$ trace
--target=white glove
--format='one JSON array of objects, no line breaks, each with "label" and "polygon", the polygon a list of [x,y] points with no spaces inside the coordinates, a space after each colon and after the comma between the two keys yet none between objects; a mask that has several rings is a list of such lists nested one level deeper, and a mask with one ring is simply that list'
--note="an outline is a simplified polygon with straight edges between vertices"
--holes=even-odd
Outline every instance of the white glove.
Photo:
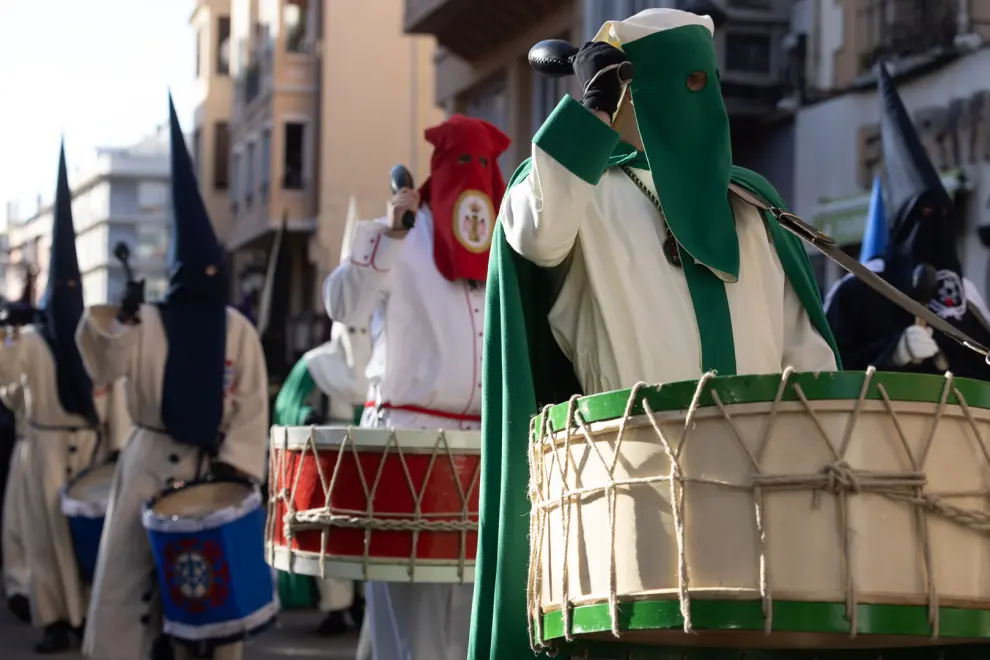
[{"label": "white glove", "polygon": [[931,328],[913,325],[905,329],[898,343],[893,355],[893,361],[899,366],[904,366],[910,363],[916,364],[937,354],[940,349],[932,336],[933,332]]}]

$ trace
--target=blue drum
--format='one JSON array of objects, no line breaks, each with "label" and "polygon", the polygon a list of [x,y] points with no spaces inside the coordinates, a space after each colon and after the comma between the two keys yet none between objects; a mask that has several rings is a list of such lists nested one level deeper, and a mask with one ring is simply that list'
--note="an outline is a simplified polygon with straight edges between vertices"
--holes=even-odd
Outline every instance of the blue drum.
[{"label": "blue drum", "polygon": [[96,567],[99,546],[109,502],[115,467],[115,462],[89,468],[81,472],[62,489],[60,496],[61,511],[67,518],[74,551],[81,577],[88,583],[92,583]]},{"label": "blue drum", "polygon": [[264,541],[266,516],[259,488],[250,482],[231,479],[179,483],[148,502],[143,511],[143,524],[148,532],[156,564],[163,607],[163,631],[178,641],[193,645],[220,645],[242,639],[263,629],[273,622],[278,610],[271,571],[265,560]]}]

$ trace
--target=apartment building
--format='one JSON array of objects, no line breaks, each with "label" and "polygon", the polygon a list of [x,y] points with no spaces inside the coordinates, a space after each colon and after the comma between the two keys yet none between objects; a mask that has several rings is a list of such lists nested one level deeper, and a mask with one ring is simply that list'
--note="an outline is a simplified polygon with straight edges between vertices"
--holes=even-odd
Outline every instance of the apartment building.
[{"label": "apartment building", "polygon": [[[212,197],[210,211],[230,255],[234,300],[240,303],[245,283],[262,279],[280,225],[287,223],[282,248],[289,254],[289,287],[274,297],[265,351],[274,384],[300,354],[322,341],[330,328],[320,296],[321,281],[337,263],[341,238],[351,203],[363,218],[383,216],[389,194],[388,173],[394,164],[406,164],[419,182],[428,173],[429,150],[423,138],[424,129],[443,120],[443,112],[434,104],[434,38],[403,35],[403,3],[399,0],[352,1],[338,0],[201,0],[189,23],[196,33],[197,74],[202,92],[194,136],[201,189]],[[374,56],[355,59],[373,43]]]},{"label": "apartment building", "polygon": [[[165,265],[170,233],[170,171],[168,126],[163,125],[153,134],[134,145],[124,148],[99,148],[88,158],[74,159],[69,153],[69,178],[78,257],[86,304],[118,303],[127,279],[120,264],[113,256],[113,248],[121,241],[129,246],[131,254],[131,265],[137,276],[146,279],[146,297],[151,301],[164,295],[168,282]],[[56,170],[52,167],[52,195],[38,198],[30,211],[21,214],[15,206],[8,206],[6,238],[10,254],[3,284],[5,297],[16,299],[21,295],[25,269],[37,269],[36,301],[43,293],[47,277],[53,217],[52,212]]]},{"label": "apartment building", "polygon": [[793,115],[798,49],[785,38],[791,31],[793,0],[509,0],[482,3],[471,0],[405,0],[405,28],[408,33],[434,35],[437,41],[435,100],[449,113],[458,112],[487,119],[498,126],[514,140],[510,150],[500,159],[504,171],[510,172],[529,154],[531,137],[565,93],[577,94],[575,79],[548,79],[533,72],[525,59],[531,46],[542,39],[561,38],[578,45],[593,37],[606,20],[622,20],[646,8],[667,7],[712,14],[718,17],[715,38],[719,55],[723,91],[732,124],[735,161],[764,173],[788,199],[793,191]]},{"label": "apartment building", "polygon": [[[990,48],[990,0],[803,0],[803,14],[808,21],[797,29],[806,41],[806,104],[797,112],[794,210],[832,236],[851,253],[858,256],[874,176],[882,171],[875,65],[881,58],[889,65],[901,96],[917,125],[948,191],[955,195],[962,218],[958,239],[966,276],[982,287],[990,287],[990,210]],[[826,288],[841,275],[835,265],[819,256],[812,257],[820,281]]]},{"label": "apartment building", "polygon": [[193,33],[195,53],[195,105],[191,150],[200,187],[200,192],[220,240],[226,240],[231,230],[231,206],[228,194],[230,183],[230,140],[229,125],[233,102],[233,79],[231,75],[231,0],[198,0],[189,22]]}]

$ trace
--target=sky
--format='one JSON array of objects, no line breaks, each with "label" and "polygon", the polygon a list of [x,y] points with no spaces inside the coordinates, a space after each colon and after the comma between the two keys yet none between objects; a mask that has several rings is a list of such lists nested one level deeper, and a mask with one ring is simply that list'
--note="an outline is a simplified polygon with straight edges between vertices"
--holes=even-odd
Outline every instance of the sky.
[{"label": "sky", "polygon": [[188,23],[195,0],[0,0],[0,223],[6,218],[6,200],[33,200],[39,192],[49,198],[54,193],[60,135],[64,134],[71,185],[73,160],[87,160],[96,146],[127,146],[141,139],[168,118],[167,92],[170,87],[184,129],[190,132],[194,99],[194,40]]}]

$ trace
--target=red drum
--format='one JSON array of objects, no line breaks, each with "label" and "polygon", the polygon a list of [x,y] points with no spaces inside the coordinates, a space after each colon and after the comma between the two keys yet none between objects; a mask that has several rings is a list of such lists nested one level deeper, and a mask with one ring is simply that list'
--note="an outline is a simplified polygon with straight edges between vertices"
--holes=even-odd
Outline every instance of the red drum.
[{"label": "red drum", "polygon": [[481,432],[368,429],[348,427],[273,427],[271,431],[269,512],[266,536],[268,563],[280,570],[308,575],[360,580],[437,583],[473,582],[477,543]]}]

